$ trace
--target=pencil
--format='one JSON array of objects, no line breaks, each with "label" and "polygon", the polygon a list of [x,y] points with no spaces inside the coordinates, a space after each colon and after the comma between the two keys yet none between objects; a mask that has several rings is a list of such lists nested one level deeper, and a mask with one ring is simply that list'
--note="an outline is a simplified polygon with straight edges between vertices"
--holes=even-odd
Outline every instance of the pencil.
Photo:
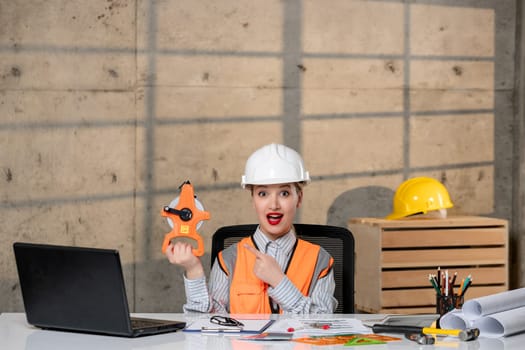
[{"label": "pencil", "polygon": [[463,295],[465,292],[472,278],[470,274],[465,278],[465,279],[462,285],[463,286],[461,295]]},{"label": "pencil", "polygon": [[432,275],[432,278],[434,282],[438,289],[439,289],[439,283],[437,278],[436,275]]},{"label": "pencil", "polygon": [[449,277],[448,268],[445,272],[445,295],[448,296],[449,294]]},{"label": "pencil", "polygon": [[467,290],[470,286],[472,283],[472,279],[470,279],[468,283],[465,287],[462,294],[460,295],[464,295],[465,294]]},{"label": "pencil", "polygon": [[457,276],[457,272],[455,272],[451,282],[452,293],[453,291],[453,290]]},{"label": "pencil", "polygon": [[462,294],[465,279],[463,278],[461,282],[460,287],[458,294],[460,297]]},{"label": "pencil", "polygon": [[429,280],[434,289],[435,289],[438,296],[442,294],[441,293],[440,290],[431,274],[429,274]]}]

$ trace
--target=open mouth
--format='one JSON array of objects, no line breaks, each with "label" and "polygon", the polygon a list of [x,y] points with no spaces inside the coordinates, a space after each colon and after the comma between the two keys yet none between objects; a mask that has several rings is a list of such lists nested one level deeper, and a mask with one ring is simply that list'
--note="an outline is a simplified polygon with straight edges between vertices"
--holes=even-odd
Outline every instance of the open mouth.
[{"label": "open mouth", "polygon": [[267,215],[267,219],[270,224],[272,225],[276,225],[280,223],[284,215],[275,213],[271,213]]}]

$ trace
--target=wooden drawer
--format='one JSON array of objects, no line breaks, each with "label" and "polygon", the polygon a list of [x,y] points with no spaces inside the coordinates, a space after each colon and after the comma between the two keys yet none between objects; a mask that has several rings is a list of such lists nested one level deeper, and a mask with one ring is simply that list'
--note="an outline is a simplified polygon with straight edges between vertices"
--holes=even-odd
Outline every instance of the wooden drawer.
[{"label": "wooden drawer", "polygon": [[376,313],[435,313],[435,293],[428,280],[428,275],[436,273],[438,267],[451,273],[457,272],[456,288],[469,273],[473,278],[473,283],[465,295],[465,300],[508,290],[508,228],[506,220],[483,217],[452,217],[445,219],[388,220],[371,218],[355,218],[350,220],[349,227],[355,238],[356,261],[355,268],[355,297],[357,310]]}]

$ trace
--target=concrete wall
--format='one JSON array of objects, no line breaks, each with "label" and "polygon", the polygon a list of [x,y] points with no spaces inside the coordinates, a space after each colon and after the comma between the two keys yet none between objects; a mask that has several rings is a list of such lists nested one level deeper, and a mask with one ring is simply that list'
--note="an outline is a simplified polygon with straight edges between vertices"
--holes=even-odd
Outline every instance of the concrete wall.
[{"label": "concrete wall", "polygon": [[0,311],[23,311],[11,246],[16,240],[120,249],[131,308],[138,312],[179,312],[185,299],[180,269],[169,264],[159,250],[169,227],[159,210],[178,194],[178,186],[188,179],[194,184],[197,196],[213,217],[200,228],[207,250],[203,260],[208,268],[210,237],[220,225],[255,222],[249,194],[238,186],[247,156],[266,142],[283,142],[301,151],[314,182],[306,188],[304,207],[297,221],[345,225],[350,217],[387,215],[394,189],[407,177],[426,175],[444,181],[455,205],[450,214],[489,215],[511,221],[514,285],[522,284],[523,267],[515,248],[522,240],[524,222],[515,224],[512,212],[523,211],[516,200],[516,186],[523,184],[517,129],[515,94],[516,8],[515,0],[381,1],[313,0],[171,0],[81,0],[0,1]]},{"label": "concrete wall", "polygon": [[525,259],[521,258],[525,253],[525,4],[519,0],[517,10],[517,52],[518,50],[516,68],[517,66],[515,100],[517,105],[515,122],[513,128],[516,130],[515,145],[517,159],[515,166],[514,186],[515,190],[512,219],[513,228],[511,229],[515,240],[514,250],[513,248],[515,267],[512,272],[516,285],[523,286],[525,279]]}]

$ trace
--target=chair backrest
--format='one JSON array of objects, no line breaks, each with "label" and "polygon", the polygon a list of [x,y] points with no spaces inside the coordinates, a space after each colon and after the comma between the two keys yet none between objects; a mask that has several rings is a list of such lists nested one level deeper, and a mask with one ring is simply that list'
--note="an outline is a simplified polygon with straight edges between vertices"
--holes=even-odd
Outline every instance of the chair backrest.
[{"label": "chair backrest", "polygon": [[[341,227],[324,225],[304,224],[294,224],[295,230],[299,238],[306,240],[319,245],[329,252],[334,259],[334,264],[333,268],[336,287],[334,295],[339,303],[335,313],[355,313],[354,300],[354,263],[355,259],[354,248],[354,239],[352,234],[348,229]],[[212,240],[211,263],[213,264],[217,256],[218,252],[237,242],[243,238],[254,233],[257,227],[257,224],[246,224],[242,225],[226,226],[218,229],[214,234]]]}]

